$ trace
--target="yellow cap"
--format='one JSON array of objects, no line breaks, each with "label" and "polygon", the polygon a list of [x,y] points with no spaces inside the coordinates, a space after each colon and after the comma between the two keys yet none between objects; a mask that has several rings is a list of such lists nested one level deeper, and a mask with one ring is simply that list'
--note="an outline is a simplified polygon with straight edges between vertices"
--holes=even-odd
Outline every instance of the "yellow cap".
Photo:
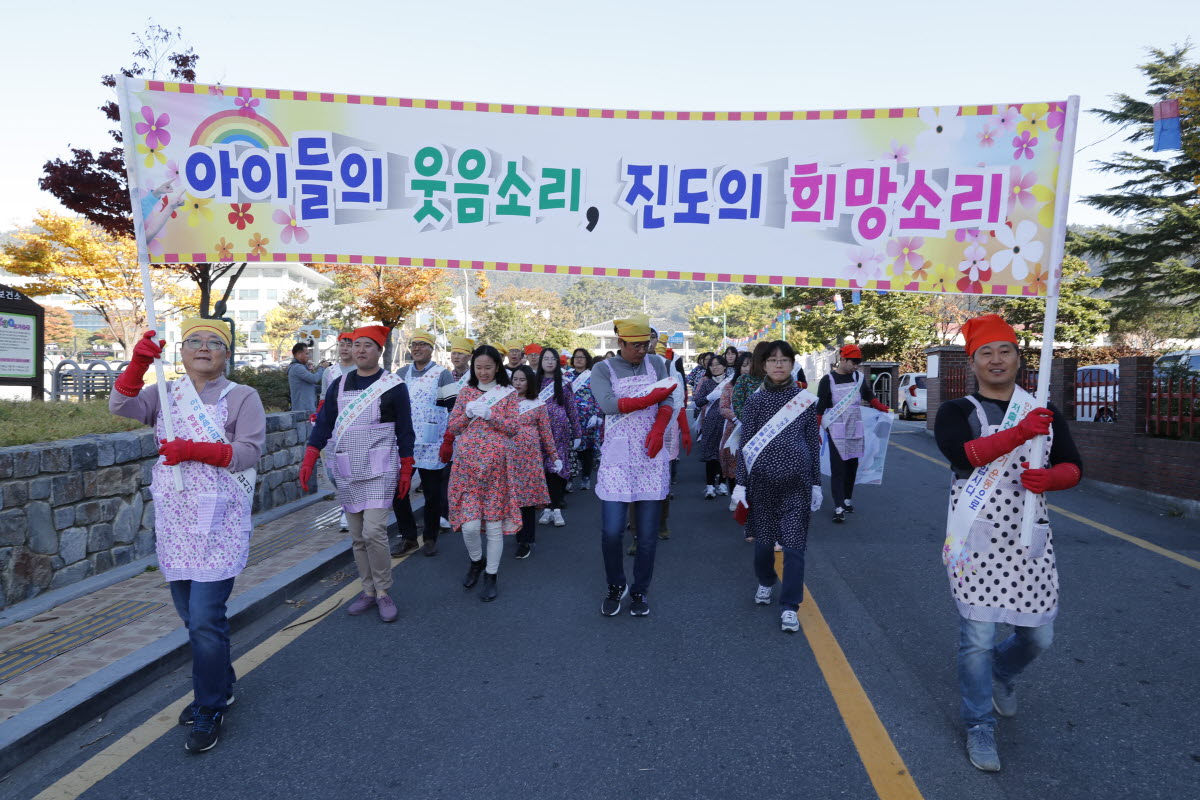
[{"label": "yellow cap", "polygon": [[184,319],[181,325],[182,339],[186,340],[193,332],[214,333],[223,341],[227,348],[231,345],[232,339],[229,324],[221,319],[196,318]]},{"label": "yellow cap", "polygon": [[614,320],[614,330],[618,337],[625,341],[638,343],[643,342],[648,342],[651,337],[651,329],[649,317],[643,314],[635,314],[626,319]]},{"label": "yellow cap", "polygon": [[432,334],[425,330],[421,329],[415,329],[410,336],[410,345],[414,343],[421,342],[428,344],[432,347],[436,346],[435,340]]},{"label": "yellow cap", "polygon": [[464,337],[450,336],[451,352],[470,354],[475,350],[475,340]]},{"label": "yellow cap", "polygon": [[523,352],[524,351],[525,343],[520,340],[514,339],[504,344],[505,351],[519,350]]}]

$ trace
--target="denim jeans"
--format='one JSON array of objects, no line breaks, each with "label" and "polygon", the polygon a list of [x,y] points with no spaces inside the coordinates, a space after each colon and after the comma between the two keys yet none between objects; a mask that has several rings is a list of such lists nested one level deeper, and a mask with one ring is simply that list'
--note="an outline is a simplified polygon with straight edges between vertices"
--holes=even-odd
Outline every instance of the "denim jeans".
[{"label": "denim jeans", "polygon": [[[805,552],[803,548],[783,547],[784,557],[782,587],[780,601],[782,607],[797,610],[803,599]],[[754,551],[754,568],[759,584],[763,586],[773,586],[779,580],[775,569],[774,546],[766,538],[760,537],[755,540]]]},{"label": "denim jeans", "polygon": [[983,724],[994,726],[992,687],[993,680],[1009,687],[1029,663],[1051,646],[1053,639],[1053,623],[1037,627],[1014,626],[1013,634],[997,645],[994,641],[997,623],[970,620],[960,617],[960,639],[958,657],[958,669],[961,694],[961,715],[963,723],[968,728]]},{"label": "denim jeans", "polygon": [[175,607],[188,631],[192,652],[192,676],[194,700],[196,706],[219,710],[225,710],[227,696],[232,693],[236,678],[231,661],[229,620],[226,615],[226,603],[234,584],[234,577],[222,581],[206,582],[183,580],[171,581],[169,585]]},{"label": "denim jeans", "polygon": [[[634,576],[630,591],[634,593],[646,593],[652,578],[659,526],[661,501],[639,501],[632,503],[637,549],[634,562]],[[623,539],[629,503],[616,501],[601,501],[601,520],[602,550],[607,580],[609,585],[623,585],[627,583],[624,565]]]}]

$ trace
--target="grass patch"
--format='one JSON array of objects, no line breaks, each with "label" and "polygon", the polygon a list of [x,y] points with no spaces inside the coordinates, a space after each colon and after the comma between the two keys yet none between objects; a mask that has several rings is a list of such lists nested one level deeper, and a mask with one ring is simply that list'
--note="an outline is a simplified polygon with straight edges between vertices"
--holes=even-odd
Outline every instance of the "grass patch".
[{"label": "grass patch", "polygon": [[107,398],[78,402],[63,401],[55,402],[43,402],[12,400],[0,400],[0,447],[25,445],[71,438],[87,434],[102,434],[135,430],[146,427],[137,422],[114,415],[109,411]]}]

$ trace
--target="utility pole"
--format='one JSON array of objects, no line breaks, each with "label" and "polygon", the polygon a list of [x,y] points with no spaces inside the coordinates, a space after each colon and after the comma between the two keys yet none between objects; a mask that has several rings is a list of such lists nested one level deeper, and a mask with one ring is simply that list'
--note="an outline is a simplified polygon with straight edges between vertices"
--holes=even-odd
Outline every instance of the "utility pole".
[{"label": "utility pole", "polygon": [[465,337],[471,338],[471,329],[469,307],[469,296],[470,292],[469,279],[470,274],[469,270],[464,269],[462,273],[464,278],[463,307]]}]

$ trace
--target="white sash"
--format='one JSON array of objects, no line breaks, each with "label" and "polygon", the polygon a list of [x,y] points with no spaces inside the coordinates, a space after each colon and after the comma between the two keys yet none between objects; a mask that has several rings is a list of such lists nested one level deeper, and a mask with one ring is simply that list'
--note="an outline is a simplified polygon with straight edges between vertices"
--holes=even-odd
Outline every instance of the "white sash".
[{"label": "white sash", "polygon": [[[333,430],[334,452],[338,452],[338,446],[342,437],[362,412],[376,399],[392,387],[405,383],[402,379],[393,373],[384,371],[377,381],[366,389],[360,392],[340,410]],[[342,378],[344,388],[345,374]]]},{"label": "white sash", "polygon": [[719,401],[721,393],[726,385],[731,380],[733,376],[731,372],[726,374],[723,378],[717,385],[713,391],[708,394],[707,399],[708,403],[711,404]]},{"label": "white sash", "polygon": [[[1011,461],[1019,456],[1022,446],[975,470],[966,480],[954,506],[949,511],[947,517],[946,537],[943,548],[943,563],[953,569],[956,578],[973,569],[966,546],[972,525],[987,506],[1005,468]],[[1018,385],[1014,387],[1014,392],[999,430],[1007,430],[1018,424],[1037,404],[1035,397]]]},{"label": "white sash", "polygon": [[588,369],[576,376],[572,382],[571,386],[573,393],[577,393],[586,385],[590,383],[591,374],[591,370]]},{"label": "white sash", "polygon": [[[189,430],[191,440],[196,441],[231,444],[220,427],[215,424],[209,416],[205,405],[200,398],[190,379],[185,376],[172,383],[172,394],[180,416],[182,425]],[[251,500],[255,491],[256,469],[252,467],[243,471],[229,473],[236,484]],[[230,382],[220,394],[218,400],[225,397],[237,384]]]},{"label": "white sash", "polygon": [[457,395],[468,383],[471,373],[469,368],[461,378],[454,382],[446,385],[439,389],[439,399],[445,399]]},{"label": "white sash", "polygon": [[769,443],[805,411],[817,401],[817,397],[806,390],[801,390],[794,397],[774,414],[767,422],[745,445],[742,449],[748,472],[752,470],[757,458]]},{"label": "white sash", "polygon": [[482,402],[486,407],[490,409],[515,391],[511,386],[495,386],[475,401]]},{"label": "white sash", "polygon": [[541,389],[537,399],[543,403],[549,402],[554,393],[555,384],[552,379],[546,386]]},{"label": "white sash", "polygon": [[[855,389],[849,392],[835,405],[823,414],[822,427],[826,429],[852,404],[861,399],[860,391],[858,389],[861,379],[861,373],[855,370],[853,382]],[[832,395],[834,382],[831,373],[830,378],[830,390]]]},{"label": "white sash", "polygon": [[[660,388],[665,388],[669,387],[673,389],[677,386],[679,382],[678,378],[670,376],[647,386],[634,394],[629,395],[630,398],[643,397]],[[606,436],[611,435],[627,417],[639,412],[631,412],[631,414],[620,414],[608,416],[606,420]]]},{"label": "white sash", "polygon": [[523,415],[540,407],[544,406],[544,401],[539,398],[535,400],[523,400],[518,403],[519,415]]}]

